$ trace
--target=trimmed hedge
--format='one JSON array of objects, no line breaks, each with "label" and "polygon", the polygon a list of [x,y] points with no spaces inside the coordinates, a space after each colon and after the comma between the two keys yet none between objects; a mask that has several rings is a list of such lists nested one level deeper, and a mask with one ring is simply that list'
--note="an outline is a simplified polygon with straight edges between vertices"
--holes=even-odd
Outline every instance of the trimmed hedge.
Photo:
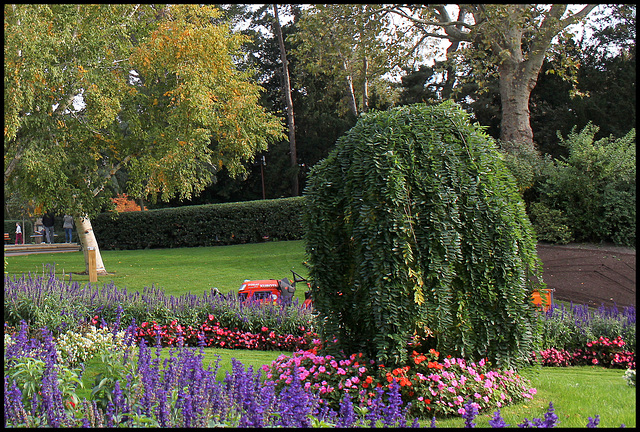
[{"label": "trimmed hedge", "polygon": [[300,214],[303,204],[303,197],[288,198],[180,207],[135,212],[111,213],[102,213],[92,220],[93,230],[102,250],[194,247],[262,242],[267,237],[273,240],[297,240],[302,238]]}]

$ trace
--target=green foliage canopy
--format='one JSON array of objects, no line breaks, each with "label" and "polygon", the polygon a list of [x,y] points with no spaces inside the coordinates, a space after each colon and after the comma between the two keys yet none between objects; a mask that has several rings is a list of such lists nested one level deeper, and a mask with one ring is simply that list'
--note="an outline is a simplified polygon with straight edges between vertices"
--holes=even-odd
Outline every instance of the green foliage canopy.
[{"label": "green foliage canopy", "polygon": [[72,214],[97,214],[110,197],[105,189],[119,171],[126,171],[128,184],[124,191],[135,197],[188,198],[204,189],[224,165],[234,177],[245,173],[243,163],[251,161],[255,153],[266,149],[268,144],[282,137],[282,123],[257,104],[261,88],[251,80],[248,72],[239,71],[234,62],[243,38],[230,33],[227,24],[215,24],[220,14],[215,7],[191,5],[5,5],[5,130],[5,182],[25,197]]},{"label": "green foliage canopy", "polygon": [[323,337],[336,341],[328,350],[367,353],[387,365],[405,363],[407,343],[413,334],[429,336],[426,340],[444,353],[474,359],[487,356],[501,366],[522,364],[535,344],[537,320],[530,294],[541,284],[540,265],[536,252],[536,240],[513,178],[505,166],[490,137],[477,126],[470,124],[467,114],[450,101],[435,106],[409,105],[384,112],[374,111],[361,117],[356,126],[339,139],[329,156],[313,168],[305,192],[308,202],[303,215],[303,220],[310,276],[316,284],[312,290],[315,306],[323,319]]}]

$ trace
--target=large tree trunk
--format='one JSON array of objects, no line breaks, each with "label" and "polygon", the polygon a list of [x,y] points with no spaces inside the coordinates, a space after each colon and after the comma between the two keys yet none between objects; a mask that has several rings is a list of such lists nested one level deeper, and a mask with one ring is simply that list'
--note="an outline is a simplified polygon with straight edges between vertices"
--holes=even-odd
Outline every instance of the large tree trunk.
[{"label": "large tree trunk", "polygon": [[537,80],[537,73],[534,74],[522,64],[517,64],[510,62],[503,62],[499,67],[499,78],[502,114],[500,140],[516,144],[520,147],[535,148],[530,121],[529,101],[532,89],[533,89]]},{"label": "large tree trunk", "polygon": [[278,39],[283,70],[284,84],[284,90],[286,105],[288,124],[288,132],[290,147],[290,163],[293,171],[291,180],[292,184],[292,196],[299,196],[298,167],[294,115],[290,79],[288,68],[288,64],[284,42],[281,28],[279,20],[277,5],[273,3],[275,33]]},{"label": "large tree trunk", "polygon": [[75,216],[75,218],[77,231],[84,255],[85,261],[85,271],[88,275],[89,271],[88,248],[94,248],[96,252],[96,270],[98,275],[108,275],[103,263],[97,241],[94,234],[91,223],[89,218]]}]

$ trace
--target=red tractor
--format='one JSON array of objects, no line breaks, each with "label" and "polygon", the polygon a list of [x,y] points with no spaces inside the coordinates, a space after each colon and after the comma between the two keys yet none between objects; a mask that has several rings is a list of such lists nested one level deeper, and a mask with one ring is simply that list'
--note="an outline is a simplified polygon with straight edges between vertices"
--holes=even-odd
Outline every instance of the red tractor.
[{"label": "red tractor", "polygon": [[[292,281],[286,278],[279,280],[274,279],[262,280],[245,280],[239,289],[238,294],[241,301],[247,301],[256,300],[262,302],[274,302],[280,299],[283,304],[290,304],[295,293],[297,282],[307,282],[308,289],[310,285],[307,280],[292,270],[293,277]],[[305,299],[302,306],[309,308],[312,304],[309,290],[305,291]]]}]

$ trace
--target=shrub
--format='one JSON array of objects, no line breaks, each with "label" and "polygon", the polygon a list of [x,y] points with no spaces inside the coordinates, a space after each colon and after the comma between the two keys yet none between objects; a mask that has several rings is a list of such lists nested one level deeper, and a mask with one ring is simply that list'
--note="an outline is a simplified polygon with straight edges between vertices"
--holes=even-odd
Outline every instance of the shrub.
[{"label": "shrub", "polygon": [[190,206],[134,212],[112,213],[102,213],[91,221],[102,250],[124,249],[167,248],[209,246],[261,242],[266,235],[271,239],[288,240],[296,240],[302,237],[300,214],[304,199],[300,197],[278,199]]},{"label": "shrub", "polygon": [[594,137],[598,130],[597,126],[589,124],[579,132],[572,131],[565,140],[560,136],[561,144],[569,149],[569,156],[552,164],[539,188],[541,202],[549,208],[559,210],[566,216],[567,224],[574,234],[577,241],[589,241],[593,242],[612,241],[617,244],[635,246],[636,232],[636,159],[635,128],[619,140],[612,137],[602,139],[594,142]]},{"label": "shrub", "polygon": [[535,236],[513,177],[507,169],[491,138],[477,126],[471,125],[467,114],[452,103],[446,102],[437,106],[409,105],[382,112],[373,111],[362,116],[354,127],[338,140],[334,149],[327,158],[312,169],[305,192],[306,203],[303,221],[310,278],[317,284],[312,289],[314,304],[321,317],[323,338],[338,341],[328,352],[362,352],[387,364],[404,365],[407,360],[406,343],[415,331],[431,334],[435,348],[457,356],[478,359],[486,355],[499,366],[522,364],[527,358],[538,332],[535,311],[530,299],[540,272]]},{"label": "shrub", "polygon": [[571,229],[567,226],[568,220],[561,210],[555,209],[551,209],[542,203],[534,202],[529,206],[529,216],[537,235],[538,240],[561,244],[565,244],[570,243],[573,239],[573,235]]}]

